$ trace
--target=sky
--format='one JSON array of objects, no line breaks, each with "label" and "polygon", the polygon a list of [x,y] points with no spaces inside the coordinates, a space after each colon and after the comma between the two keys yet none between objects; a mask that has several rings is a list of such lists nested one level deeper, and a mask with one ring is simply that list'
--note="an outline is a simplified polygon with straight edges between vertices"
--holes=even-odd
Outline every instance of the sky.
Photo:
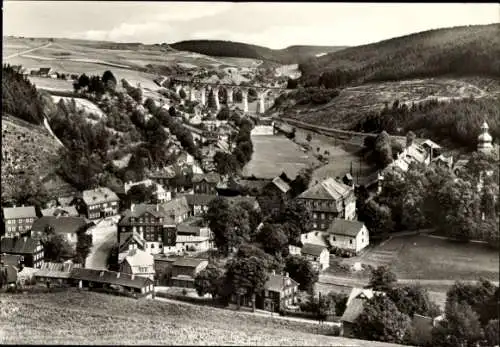
[{"label": "sky", "polygon": [[156,2],[134,1],[125,2],[87,1],[19,1],[5,0],[3,4],[3,35],[35,37],[73,38],[121,42],[166,43],[195,39],[212,39],[236,41],[260,45],[275,49],[296,45],[352,46],[366,44],[430,29],[466,25],[500,23],[500,5],[493,3],[486,4],[444,3],[401,4],[385,3],[280,3],[184,2]]}]

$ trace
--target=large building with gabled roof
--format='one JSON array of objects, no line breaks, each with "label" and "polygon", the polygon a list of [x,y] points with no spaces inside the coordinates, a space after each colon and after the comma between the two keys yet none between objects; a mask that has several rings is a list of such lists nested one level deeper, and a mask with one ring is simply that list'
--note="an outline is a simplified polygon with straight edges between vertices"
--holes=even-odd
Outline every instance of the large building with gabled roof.
[{"label": "large building with gabled roof", "polygon": [[327,230],[334,218],[340,218],[348,220],[355,220],[356,212],[356,199],[353,186],[349,186],[333,178],[328,178],[311,187],[298,196],[297,199],[303,202],[312,212],[312,228],[318,230]]}]

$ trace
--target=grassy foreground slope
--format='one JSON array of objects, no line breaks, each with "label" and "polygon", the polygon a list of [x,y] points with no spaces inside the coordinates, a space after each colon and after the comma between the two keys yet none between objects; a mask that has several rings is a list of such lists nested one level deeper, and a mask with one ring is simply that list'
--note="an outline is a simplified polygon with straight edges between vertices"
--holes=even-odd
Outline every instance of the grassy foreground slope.
[{"label": "grassy foreground slope", "polygon": [[124,344],[215,345],[219,344],[248,345],[284,345],[375,346],[397,346],[392,344],[317,335],[311,334],[317,329],[316,325],[298,323],[250,315],[214,308],[175,304],[144,299],[138,301],[127,298],[71,290],[67,292],[42,294],[14,295],[0,295],[0,343],[34,344]]},{"label": "grassy foreground slope", "polygon": [[284,64],[290,64],[297,63],[306,59],[322,53],[335,52],[346,47],[328,46],[291,46],[284,49],[280,49],[276,50],[265,47],[249,44],[237,42],[216,40],[190,40],[188,41],[183,41],[171,44],[170,47],[178,50],[194,52],[211,56],[224,57],[232,57],[247,58],[272,61]]},{"label": "grassy foreground slope", "polygon": [[319,57],[299,66],[303,74],[304,81],[314,82],[321,73],[337,69],[349,71],[356,75],[357,82],[368,81],[377,81],[398,80],[411,78],[434,77],[446,75],[484,75],[492,77],[500,77],[500,24],[468,26],[431,30],[386,40],[371,44],[353,47]]}]

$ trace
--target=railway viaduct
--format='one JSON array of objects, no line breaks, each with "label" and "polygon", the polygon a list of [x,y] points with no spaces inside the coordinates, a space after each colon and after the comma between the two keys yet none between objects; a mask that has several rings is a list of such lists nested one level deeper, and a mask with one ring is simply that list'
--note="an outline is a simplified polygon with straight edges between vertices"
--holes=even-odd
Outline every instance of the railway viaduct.
[{"label": "railway viaduct", "polygon": [[224,83],[204,82],[199,79],[187,77],[171,77],[169,80],[173,83],[176,93],[179,94],[181,89],[187,90],[187,94],[190,101],[196,101],[199,94],[201,104],[205,105],[207,102],[207,92],[213,91],[213,93],[217,110],[221,108],[219,97],[219,90],[224,89],[227,96],[226,101],[228,105],[234,104],[234,100],[233,96],[236,91],[241,91],[242,97],[243,110],[245,113],[249,113],[248,104],[248,92],[253,89],[257,95],[258,104],[257,113],[262,115],[265,111],[265,98],[270,91],[280,95],[290,90],[283,87],[256,85],[251,86],[233,83]]}]

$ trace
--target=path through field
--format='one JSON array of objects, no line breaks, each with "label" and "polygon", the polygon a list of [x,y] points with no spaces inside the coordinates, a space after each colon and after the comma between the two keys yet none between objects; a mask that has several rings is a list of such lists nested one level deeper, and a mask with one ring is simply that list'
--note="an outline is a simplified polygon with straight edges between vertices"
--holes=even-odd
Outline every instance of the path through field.
[{"label": "path through field", "polygon": [[48,44],[42,46],[29,49],[25,51],[13,54],[9,56],[3,58],[4,60],[16,57],[17,56],[23,55],[34,51],[40,49],[49,47],[52,43],[48,43]]}]

